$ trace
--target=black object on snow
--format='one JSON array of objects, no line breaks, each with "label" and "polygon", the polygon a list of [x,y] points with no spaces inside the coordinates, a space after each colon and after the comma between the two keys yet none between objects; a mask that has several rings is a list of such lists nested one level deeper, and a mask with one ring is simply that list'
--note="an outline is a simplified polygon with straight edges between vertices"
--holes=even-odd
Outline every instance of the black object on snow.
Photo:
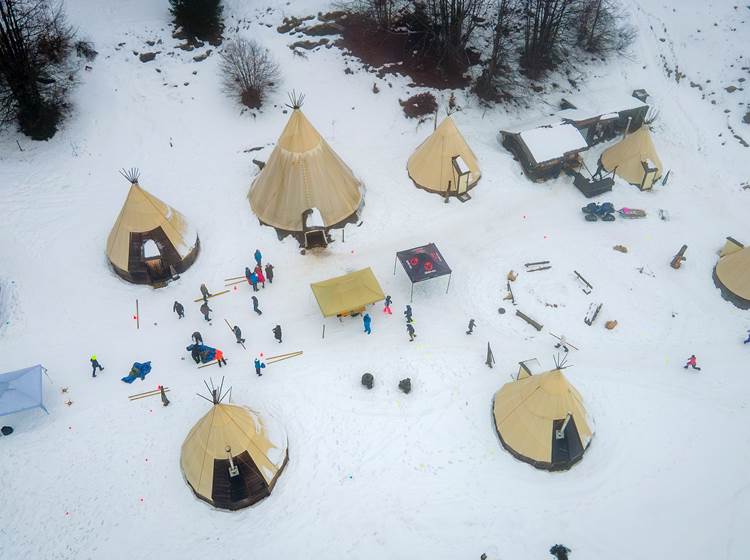
[{"label": "black object on snow", "polygon": [[363,373],[361,380],[361,384],[367,388],[368,389],[372,389],[373,387],[374,382],[374,378],[372,374],[370,373],[365,373],[364,375]]},{"label": "black object on snow", "polygon": [[0,430],[4,436],[7,436],[12,434],[14,430],[13,429],[11,426],[3,426]]},{"label": "black object on snow", "polygon": [[572,551],[565,546],[560,544],[556,544],[551,548],[549,552],[559,560],[568,560],[568,554]]},{"label": "black object on snow", "polygon": [[410,378],[406,378],[400,381],[398,386],[400,390],[404,392],[406,394],[410,393],[411,389],[411,382]]}]

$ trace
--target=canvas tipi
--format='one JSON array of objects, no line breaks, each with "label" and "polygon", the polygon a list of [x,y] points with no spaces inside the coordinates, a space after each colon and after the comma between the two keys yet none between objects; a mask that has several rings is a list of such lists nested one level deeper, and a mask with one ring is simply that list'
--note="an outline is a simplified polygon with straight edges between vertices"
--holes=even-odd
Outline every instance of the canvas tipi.
[{"label": "canvas tipi", "polygon": [[257,414],[245,407],[220,402],[219,391],[213,390],[213,405],[210,411],[197,422],[182,444],[180,463],[185,479],[197,497],[218,508],[236,510],[252,505],[270,495],[288,460],[286,436],[280,428],[261,421]]},{"label": "canvas tipi", "polygon": [[130,282],[142,284],[162,285],[176,274],[185,271],[195,260],[199,251],[199,239],[196,231],[189,227],[184,216],[139,186],[137,170],[132,169],[122,174],[131,182],[130,191],[108,238],[106,250],[108,258],[117,274]]},{"label": "canvas tipi", "polygon": [[603,152],[601,158],[601,165],[608,173],[613,171],[628,182],[637,186],[642,190],[650,190],[655,182],[662,176],[662,164],[654,145],[647,126],[641,126],[638,130],[630,134],[626,134],[625,138],[618,143]]},{"label": "canvas tipi", "polygon": [[750,247],[746,247],[735,239],[728,237],[717,264],[714,269],[713,275],[715,284],[720,288],[723,297],[741,309],[750,309]]},{"label": "canvas tipi", "polygon": [[[313,242],[308,230],[317,231],[316,241],[321,241],[320,234],[326,234],[332,228],[342,227],[347,223],[356,221],[363,198],[361,184],[349,168],[316,130],[301,111],[302,97],[296,98],[292,96],[292,113],[268,161],[254,181],[248,194],[251,207],[262,224],[274,227],[281,237],[292,234],[306,247]],[[325,246],[325,236],[321,242]]]},{"label": "canvas tipi", "polygon": [[503,446],[517,458],[538,468],[549,470],[566,470],[581,459],[593,436],[593,429],[579,393],[568,381],[560,368],[537,374],[530,374],[530,368],[521,366],[518,379],[507,383],[495,394],[493,408],[496,429]]},{"label": "canvas tipi", "polygon": [[417,187],[446,196],[450,195],[459,196],[475,186],[481,177],[479,166],[475,155],[456,126],[449,114],[430,136],[419,145],[407,162],[407,169],[409,176]]}]

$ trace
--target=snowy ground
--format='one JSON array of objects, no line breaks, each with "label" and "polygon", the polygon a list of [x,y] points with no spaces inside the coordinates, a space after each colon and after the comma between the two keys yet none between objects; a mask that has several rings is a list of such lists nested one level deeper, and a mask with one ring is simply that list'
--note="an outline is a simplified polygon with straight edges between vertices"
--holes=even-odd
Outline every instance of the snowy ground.
[{"label": "snowy ground", "polygon": [[[432,128],[404,119],[396,99],[406,97],[408,79],[390,77],[372,94],[373,74],[346,75],[337,49],[320,49],[304,59],[293,56],[275,27],[284,15],[303,15],[327,9],[320,1],[304,0],[265,13],[268,6],[229,0],[226,15],[275,52],[285,76],[269,107],[255,118],[241,112],[219,91],[216,52],[198,64],[171,39],[166,2],[67,2],[70,18],[95,41],[99,56],[75,93],[76,112],[51,142],[34,143],[8,130],[0,136],[0,280],[2,371],[43,363],[50,372],[45,387],[49,417],[39,410],[2,418],[17,431],[0,440],[0,558],[191,558],[213,553],[230,558],[477,558],[485,550],[505,559],[545,558],[551,544],[564,542],[577,560],[746,558],[744,530],[750,520],[747,347],[740,344],[750,316],[722,300],[710,276],[725,235],[750,243],[748,223],[750,152],[728,134],[727,124],[750,141],[750,129],[740,121],[749,100],[746,90],[724,91],[747,73],[748,8],[729,3],[630,1],[629,11],[641,32],[630,61],[592,65],[584,88],[648,89],[659,114],[653,136],[672,179],[649,194],[618,182],[607,201],[649,211],[645,220],[587,224],[578,209],[587,202],[566,178],[533,185],[495,138],[503,123],[534,115],[487,108],[460,92],[457,122],[481,162],[483,178],[466,205],[414,189],[404,171],[407,157]],[[266,159],[287,118],[281,108],[292,88],[307,94],[304,112],[367,186],[363,223],[321,256],[301,256],[292,240],[279,243],[272,229],[260,227],[244,198],[255,171],[251,158]],[[197,396],[206,375],[226,375],[234,400],[279,419],[288,432],[290,461],[271,498],[235,514],[215,510],[194,497],[179,472],[179,445],[209,405]],[[582,462],[566,473],[544,473],[516,460],[500,446],[491,419],[491,398],[523,359],[534,357],[552,367],[551,332],[564,333],[579,347],[566,373],[584,397],[597,431]],[[179,281],[160,291],[127,284],[110,272],[104,243],[129,188],[116,169],[138,165],[143,187],[180,210],[199,229],[203,252]],[[329,322],[325,340],[320,339],[322,321],[308,283],[370,265],[394,301],[394,316],[373,310],[373,336],[366,337],[357,321]],[[413,303],[418,340],[409,344],[400,314],[410,294],[404,271],[392,272],[395,251],[434,241],[454,270],[449,294],[442,279],[416,286]],[[201,281],[216,291],[227,277],[240,275],[257,246],[276,267],[277,279],[259,295],[263,316],[255,317],[246,285],[212,302],[216,320],[207,326],[193,303]],[[196,370],[184,349],[194,329],[229,357],[226,370]],[[545,325],[540,334],[517,318],[503,297],[506,272],[521,271],[514,288],[520,309]],[[300,349],[305,356],[270,366],[262,379],[252,375],[252,356]],[[152,360],[154,369],[145,382],[129,386],[118,381],[134,361]],[[126,395],[159,385],[172,386],[168,409],[152,398],[128,403]],[[604,302],[602,314],[592,328],[581,321],[590,302]],[[667,263],[684,242],[689,247],[683,268],[675,272]],[[248,351],[237,346],[223,319],[242,326]],[[553,269],[524,275],[522,263],[550,259]],[[575,268],[596,287],[584,296],[571,276]],[[96,352],[106,371],[92,380],[87,357]],[[697,354],[702,373],[686,373],[681,366],[690,353]],[[665,72],[662,56],[688,75],[678,83]],[[365,370],[375,373],[375,389],[365,392],[358,383]],[[179,322],[170,309],[175,298],[186,304],[187,318]],[[162,50],[154,61],[141,64],[133,51]],[[494,370],[482,365],[488,340],[498,362]],[[396,382],[409,375],[414,392],[401,395]],[[688,79],[715,86],[708,100]],[[285,343],[275,345],[270,329],[280,322]],[[463,333],[471,316],[479,326],[471,338]],[[136,297],[140,304],[140,331],[133,320]],[[656,218],[658,208],[669,209],[671,222]],[[619,320],[614,332],[602,328],[607,319]],[[629,247],[627,255],[611,250],[616,243]]]}]

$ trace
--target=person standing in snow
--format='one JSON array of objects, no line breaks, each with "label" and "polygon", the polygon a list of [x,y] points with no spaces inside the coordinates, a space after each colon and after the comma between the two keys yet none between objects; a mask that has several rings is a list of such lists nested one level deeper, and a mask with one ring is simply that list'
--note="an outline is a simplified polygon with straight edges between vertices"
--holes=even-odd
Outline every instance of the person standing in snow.
[{"label": "person standing in snow", "polygon": [[476,324],[474,319],[472,318],[471,318],[468,324],[468,329],[466,332],[467,335],[471,335]]},{"label": "person standing in snow", "polygon": [[750,343],[750,329],[747,331],[748,335],[746,340],[744,340],[743,344],[747,344]]},{"label": "person standing in snow", "polygon": [[170,402],[166,396],[164,387],[161,385],[159,385],[160,395],[163,406],[167,407],[170,403]]},{"label": "person standing in snow", "polygon": [[258,291],[257,285],[258,281],[258,279],[257,275],[253,272],[252,274],[251,272],[250,278],[249,280],[252,286],[254,292]]},{"label": "person standing in snow", "polygon": [[258,266],[262,266],[262,255],[259,249],[256,249],[255,253],[254,254],[254,258]]},{"label": "person standing in snow", "polygon": [[235,335],[237,344],[241,344],[245,342],[245,340],[242,336],[241,329],[237,326],[235,325],[232,330]]},{"label": "person standing in snow", "polygon": [[198,344],[197,343],[193,345],[191,345],[191,356],[194,361],[196,364],[200,364],[201,360],[201,356],[200,352],[198,348]]},{"label": "person standing in snow", "polygon": [[404,314],[406,318],[406,322],[408,323],[412,323],[413,322],[412,315],[412,310],[410,305],[406,305],[406,310],[405,308]]},{"label": "person standing in snow", "polygon": [[387,295],[385,299],[383,312],[388,314],[390,315],[392,314],[391,307],[392,300],[390,295]]},{"label": "person standing in snow", "polygon": [[223,355],[222,351],[216,348],[215,353],[215,357],[217,361],[220,368],[221,368],[223,362],[223,365],[227,365],[227,362]]},{"label": "person standing in snow", "polygon": [[182,304],[181,304],[177,301],[175,301],[173,305],[173,311],[177,313],[178,314],[178,318],[181,319],[184,317],[184,308]]},{"label": "person standing in snow", "polygon": [[97,360],[97,359],[96,355],[92,355],[90,359],[90,360],[92,367],[92,377],[96,377],[96,375],[97,367],[101,372],[104,369]]},{"label": "person standing in snow", "polygon": [[207,300],[211,295],[205,284],[201,284],[200,289],[204,302],[207,302]]},{"label": "person standing in snow", "polygon": [[702,369],[699,367],[697,367],[697,360],[695,355],[691,355],[683,369],[687,369],[688,367],[692,367],[692,369],[700,371]]},{"label": "person standing in snow", "polygon": [[370,333],[371,335],[371,318],[368,313],[365,313],[363,317],[364,332],[369,335]]},{"label": "person standing in snow", "polygon": [[265,266],[265,275],[268,280],[270,284],[272,284],[274,272],[274,268],[272,264],[268,263]]},{"label": "person standing in snow", "polygon": [[410,341],[413,341],[416,336],[415,331],[415,330],[412,323],[407,323],[406,326],[407,332],[410,338]]},{"label": "person standing in snow", "polygon": [[254,361],[254,365],[256,374],[258,376],[262,376],[261,369],[265,368],[265,364],[260,361],[259,358],[256,357]]},{"label": "person standing in snow", "polygon": [[202,345],[203,341],[202,336],[200,332],[197,331],[192,334],[192,339],[193,341],[197,346],[198,344]]},{"label": "person standing in snow", "polygon": [[252,272],[249,267],[246,267],[245,270],[245,278],[247,279],[248,283],[251,283],[251,278]]},{"label": "person standing in snow", "polygon": [[566,354],[569,350],[566,343],[567,343],[566,339],[564,335],[561,335],[558,340],[558,343],[553,347],[557,348],[555,349],[562,348]]},{"label": "person standing in snow", "polygon": [[262,311],[259,308],[258,300],[256,296],[252,296],[253,309],[258,315],[262,315]]},{"label": "person standing in snow", "polygon": [[282,330],[280,326],[281,325],[276,325],[272,330],[275,339],[280,343],[282,343]]},{"label": "person standing in snow", "polygon": [[255,273],[259,283],[260,283],[263,289],[265,288],[265,278],[263,274],[263,270],[261,266],[259,264],[255,269]]},{"label": "person standing in snow", "polygon": [[213,310],[208,306],[207,302],[204,301],[200,308],[200,312],[204,315],[204,318],[206,321],[210,321],[209,313]]}]

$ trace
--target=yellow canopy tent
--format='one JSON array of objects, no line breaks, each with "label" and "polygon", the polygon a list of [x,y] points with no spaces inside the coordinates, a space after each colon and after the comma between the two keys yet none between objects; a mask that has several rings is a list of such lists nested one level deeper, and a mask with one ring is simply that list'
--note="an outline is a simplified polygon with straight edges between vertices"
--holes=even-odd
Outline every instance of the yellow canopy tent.
[{"label": "yellow canopy tent", "polygon": [[746,247],[729,236],[721,252],[719,260],[714,269],[713,275],[715,284],[720,288],[723,297],[741,309],[750,309],[750,247]]},{"label": "yellow canopy tent", "polygon": [[531,374],[532,368],[522,368],[518,379],[506,384],[495,394],[493,408],[495,425],[502,444],[515,457],[536,467],[548,470],[566,470],[579,460],[591,441],[593,430],[579,393],[568,381],[559,368],[541,374]]},{"label": "yellow canopy tent", "polygon": [[601,163],[605,170],[609,172],[615,171],[616,174],[632,184],[637,186],[642,190],[650,190],[655,182],[662,176],[663,167],[650,135],[648,128],[644,125],[634,132],[628,135],[621,141],[603,152],[601,158]]},{"label": "yellow canopy tent", "polygon": [[426,190],[442,194],[461,195],[476,185],[481,177],[477,158],[456,126],[451,116],[447,116],[432,134],[416,149],[407,162],[407,172],[415,185]]},{"label": "yellow canopy tent", "polygon": [[248,196],[252,210],[263,224],[274,227],[281,233],[304,235],[305,226],[302,215],[311,209],[322,223],[318,225],[326,229],[340,227],[350,221],[355,220],[363,198],[360,182],[304,115],[299,107],[301,100],[296,100],[292,113],[268,161],[252,184]]},{"label": "yellow canopy tent", "polygon": [[385,295],[370,267],[348,274],[311,284],[311,288],[324,317],[337,316],[345,316],[355,312],[364,312],[365,306],[384,299]]},{"label": "yellow canopy tent", "polygon": [[249,506],[269,496],[288,459],[286,436],[277,428],[271,436],[268,426],[263,423],[255,413],[242,406],[217,402],[216,396],[211,410],[199,420],[189,433],[182,445],[180,463],[185,478],[197,497],[218,508],[236,510]]},{"label": "yellow canopy tent", "polygon": [[125,175],[132,183],[127,197],[107,240],[106,253],[115,271],[126,280],[136,283],[160,284],[172,277],[172,269],[177,273],[181,273],[193,263],[199,250],[199,241],[197,232],[190,227],[183,215],[141,187],[138,182],[137,170],[131,170]]}]

